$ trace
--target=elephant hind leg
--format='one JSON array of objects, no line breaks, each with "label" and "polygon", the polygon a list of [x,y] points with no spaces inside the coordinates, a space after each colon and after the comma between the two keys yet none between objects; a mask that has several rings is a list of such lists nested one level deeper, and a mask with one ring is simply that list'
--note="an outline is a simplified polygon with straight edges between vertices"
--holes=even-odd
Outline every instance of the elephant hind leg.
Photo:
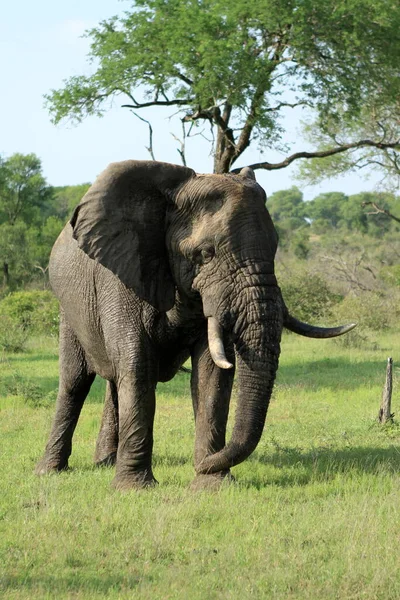
[{"label": "elephant hind leg", "polygon": [[65,470],[68,466],[68,461],[72,448],[72,437],[83,405],[96,374],[89,367],[83,349],[72,330],[61,315],[60,328],[60,364],[59,389],[56,404],[56,410],[48,443],[43,457],[37,466],[35,472],[40,475],[53,471]]},{"label": "elephant hind leg", "polygon": [[94,461],[97,466],[112,466],[115,464],[118,447],[118,394],[116,385],[112,382],[107,382],[105,402],[100,430],[97,441],[95,450]]}]

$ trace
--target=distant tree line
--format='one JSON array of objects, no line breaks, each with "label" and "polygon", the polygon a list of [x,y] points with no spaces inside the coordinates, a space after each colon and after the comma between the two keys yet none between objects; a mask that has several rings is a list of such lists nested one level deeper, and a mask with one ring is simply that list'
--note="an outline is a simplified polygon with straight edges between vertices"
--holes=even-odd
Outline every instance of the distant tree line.
[{"label": "distant tree line", "polygon": [[278,191],[272,194],[267,201],[267,206],[280,236],[280,246],[287,249],[290,245],[299,258],[307,258],[310,242],[318,236],[332,237],[333,232],[340,234],[361,234],[375,239],[387,234],[398,232],[400,223],[393,218],[395,214],[400,215],[400,197],[391,193],[363,192],[352,195],[347,195],[341,192],[332,192],[320,194],[310,201],[304,201],[302,192],[298,187],[294,186],[289,189]]}]

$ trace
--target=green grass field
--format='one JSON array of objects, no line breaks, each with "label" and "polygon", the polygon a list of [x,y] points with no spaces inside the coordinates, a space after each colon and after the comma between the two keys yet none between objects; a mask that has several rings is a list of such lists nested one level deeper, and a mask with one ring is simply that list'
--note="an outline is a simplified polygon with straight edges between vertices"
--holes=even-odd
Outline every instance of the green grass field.
[{"label": "green grass field", "polygon": [[33,475],[33,468],[43,451],[52,419],[58,378],[57,349],[52,340],[37,340],[25,354],[0,356],[0,597],[20,599],[76,598],[147,599],[369,599],[399,600],[400,596],[400,404],[396,368],[393,401],[396,422],[388,427],[376,424],[388,355],[400,360],[400,332],[380,335],[361,349],[346,348],[332,340],[316,341],[285,335],[278,378],[261,443],[252,457],[233,470],[237,481],[214,493],[195,493],[187,489],[193,476],[192,455],[194,432],[188,374],[179,374],[172,382],[158,386],[154,470],[160,485],[155,489],[121,494],[110,487],[114,469],[94,469],[92,459],[102,408],[104,382],[96,380],[76,431],[69,472],[40,478]]}]

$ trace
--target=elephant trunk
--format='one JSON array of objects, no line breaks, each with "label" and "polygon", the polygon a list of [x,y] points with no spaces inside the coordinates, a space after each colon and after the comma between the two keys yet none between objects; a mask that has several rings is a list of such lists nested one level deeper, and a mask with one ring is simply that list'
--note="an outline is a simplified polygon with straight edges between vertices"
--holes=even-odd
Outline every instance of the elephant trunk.
[{"label": "elephant trunk", "polygon": [[196,469],[198,473],[209,473],[226,470],[246,459],[255,449],[262,434],[278,365],[280,350],[280,339],[282,327],[282,316],[281,303],[279,297],[274,301],[259,301],[248,306],[246,312],[246,317],[237,320],[232,332],[235,346],[238,380],[238,396],[234,427],[231,438],[227,445],[220,451],[203,459]]}]

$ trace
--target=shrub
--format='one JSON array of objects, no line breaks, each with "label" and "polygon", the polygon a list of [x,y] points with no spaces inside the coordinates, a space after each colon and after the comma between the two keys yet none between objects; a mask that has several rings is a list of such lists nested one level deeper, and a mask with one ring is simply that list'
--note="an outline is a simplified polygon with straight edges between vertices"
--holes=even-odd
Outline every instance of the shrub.
[{"label": "shrub", "polygon": [[32,291],[20,291],[11,293],[0,301],[0,316],[6,317],[11,320],[14,325],[20,327],[24,330],[33,333],[43,333],[56,335],[58,331],[59,319],[59,310],[57,301],[51,292],[45,291],[34,290]]},{"label": "shrub", "polygon": [[57,390],[53,390],[47,393],[47,394],[43,392],[42,388],[29,378],[26,377],[14,371],[9,378],[2,380],[1,383],[3,392],[8,396],[18,396],[22,398],[25,403],[33,408],[37,408],[54,404],[54,401],[57,395]]},{"label": "shrub", "polygon": [[342,297],[332,292],[328,287],[326,282],[319,276],[315,274],[305,273],[280,276],[280,285],[286,305],[292,315],[301,320],[313,322],[326,318],[331,312],[332,307],[340,301]]},{"label": "shrub", "polygon": [[384,281],[390,285],[395,286],[400,286],[400,264],[386,266],[381,269],[379,273],[379,277]]},{"label": "shrub", "polygon": [[21,352],[25,350],[28,336],[28,330],[16,322],[11,318],[5,315],[0,315],[0,349],[7,352]]},{"label": "shrub", "polygon": [[399,298],[395,301],[392,294],[390,297],[373,292],[365,292],[360,296],[348,296],[339,304],[335,307],[333,312],[336,319],[341,322],[348,321],[358,322],[357,331],[361,334],[364,330],[378,331],[386,329],[395,324],[399,316],[399,312],[397,307],[399,304]]}]

